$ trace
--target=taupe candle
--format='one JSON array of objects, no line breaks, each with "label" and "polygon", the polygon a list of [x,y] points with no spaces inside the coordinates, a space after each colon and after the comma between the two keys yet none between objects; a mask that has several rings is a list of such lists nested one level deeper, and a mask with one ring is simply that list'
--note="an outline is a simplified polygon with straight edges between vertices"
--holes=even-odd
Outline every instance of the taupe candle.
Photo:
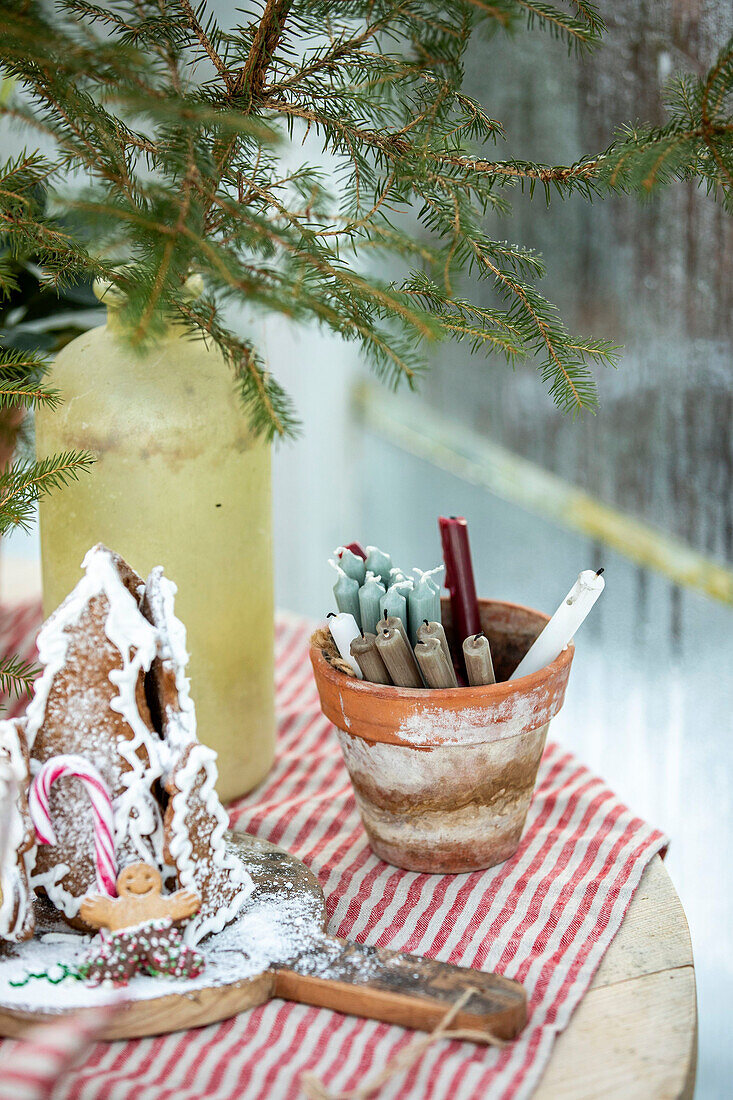
[{"label": "taupe candle", "polygon": [[395,628],[382,626],[376,640],[376,647],[384,663],[395,686],[415,688],[421,688],[423,683],[414,655],[406,639],[400,631]]},{"label": "taupe candle", "polygon": [[374,683],[390,685],[392,681],[380,654],[376,647],[376,634],[367,632],[351,640],[350,655],[356,660],[365,680]]},{"label": "taupe candle", "polygon": [[463,644],[463,653],[470,686],[490,685],[496,682],[488,639],[482,631],[467,638]]},{"label": "taupe candle", "polygon": [[425,641],[431,638],[436,638],[439,642],[448,663],[452,666],[452,657],[444,629],[441,623],[435,622],[429,622],[426,618],[417,630],[417,637],[418,641]]},{"label": "taupe candle", "polygon": [[415,648],[415,655],[424,679],[429,688],[453,688],[458,686],[453,666],[446,657],[438,637],[432,636],[418,642]]},{"label": "taupe candle", "polygon": [[377,633],[387,629],[398,630],[404,638],[411,652],[412,649],[407,631],[404,623],[399,616],[389,616],[385,613],[379,621],[377,625]]}]

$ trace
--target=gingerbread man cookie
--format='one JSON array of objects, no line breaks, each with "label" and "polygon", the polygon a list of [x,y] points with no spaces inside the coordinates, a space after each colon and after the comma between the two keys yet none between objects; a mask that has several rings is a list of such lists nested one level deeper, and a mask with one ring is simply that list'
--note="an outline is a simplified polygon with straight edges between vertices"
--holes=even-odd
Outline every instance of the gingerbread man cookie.
[{"label": "gingerbread man cookie", "polygon": [[101,895],[89,896],[83,900],[80,912],[83,920],[89,925],[103,929],[101,945],[94,948],[81,967],[84,977],[94,984],[110,983],[123,986],[138,973],[155,976],[194,978],[204,970],[204,960],[200,953],[184,944],[181,931],[174,922],[190,917],[199,909],[200,898],[190,890],[180,890],[169,896],[162,895],[162,880],[157,868],[141,863],[126,866],[117,879],[117,899]]},{"label": "gingerbread man cookie", "polygon": [[162,879],[158,869],[141,862],[126,866],[117,879],[117,899],[102,895],[89,895],[81,903],[80,914],[84,922],[96,928],[105,928],[113,932],[143,924],[151,920],[169,919],[173,921],[188,918],[198,911],[200,904],[199,896],[195,892],[183,889],[170,896],[162,895]]}]

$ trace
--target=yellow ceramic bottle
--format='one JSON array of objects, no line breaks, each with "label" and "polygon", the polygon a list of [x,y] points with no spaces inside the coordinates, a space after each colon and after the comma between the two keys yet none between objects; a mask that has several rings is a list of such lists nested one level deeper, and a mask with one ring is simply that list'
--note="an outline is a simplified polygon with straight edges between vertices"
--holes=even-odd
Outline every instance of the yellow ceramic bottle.
[{"label": "yellow ceramic bottle", "polygon": [[187,629],[192,696],[196,703],[199,737],[219,753],[219,791],[225,801],[249,791],[268,773],[274,754],[273,584],[270,463],[270,447],[252,437],[229,370],[215,346],[191,338],[183,329],[172,326],[153,348],[137,354],[123,338],[112,303],[107,296],[108,324],[91,330],[66,346],[56,359],[48,383],[59,390],[64,401],[56,411],[38,410],[36,424],[38,458],[71,449],[91,449],[97,462],[80,480],[42,500],[40,520],[45,613],[50,613],[78,581],[85,550],[100,541],[121,554],[143,576],[158,563],[178,586],[176,609]]}]

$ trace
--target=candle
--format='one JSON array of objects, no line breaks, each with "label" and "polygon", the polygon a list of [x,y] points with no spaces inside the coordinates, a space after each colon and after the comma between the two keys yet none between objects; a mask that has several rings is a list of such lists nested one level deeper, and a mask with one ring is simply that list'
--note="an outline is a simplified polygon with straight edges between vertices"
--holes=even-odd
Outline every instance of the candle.
[{"label": "candle", "polygon": [[390,569],[389,588],[396,584],[406,584],[413,588],[413,582],[411,578],[407,577],[405,573],[398,567],[393,567]]},{"label": "candle", "polygon": [[577,580],[564,600],[512,674],[508,679],[513,680],[540,670],[553,662],[572,639],[575,633],[585,619],[599,597],[605,586],[602,568],[597,571],[587,570],[580,572]]},{"label": "candle", "polygon": [[470,686],[490,685],[496,682],[489,643],[484,633],[481,631],[466,639],[463,644],[463,653]]},{"label": "candle", "polygon": [[420,676],[419,667],[415,659],[413,650],[406,627],[403,621],[400,617],[396,616],[391,617],[384,615],[379,621],[377,636],[381,633],[391,630],[399,632],[403,638],[406,646],[409,657],[414,668],[416,675]]},{"label": "candle", "polygon": [[392,563],[390,555],[373,546],[367,546],[366,570],[372,572],[380,578],[386,589],[389,584]]},{"label": "candle", "polygon": [[385,587],[371,571],[367,571],[365,582],[359,590],[359,602],[361,622],[361,628],[364,632],[377,633],[377,624],[381,616],[380,607],[380,599],[385,593]]},{"label": "candle", "polygon": [[423,640],[419,641],[415,647],[415,655],[424,680],[429,688],[454,688],[458,686],[454,670],[452,664],[446,656],[439,639],[434,636],[428,636]]},{"label": "candle", "polygon": [[439,594],[442,587],[436,578],[437,574],[443,572],[445,568],[444,562],[442,563],[430,570],[424,571],[417,568],[413,568],[413,572],[418,573],[421,578],[425,578],[426,582]]},{"label": "candle", "polygon": [[406,633],[407,629],[407,619],[408,615],[407,606],[409,587],[400,583],[391,586],[384,595],[380,597],[379,606],[381,615],[379,619],[388,618],[396,618],[400,620]]},{"label": "candle", "polygon": [[454,635],[459,646],[464,639],[481,631],[481,624],[475,586],[466,519],[462,517],[442,517],[438,520],[441,537],[446,572],[445,584],[450,593]]},{"label": "candle", "polygon": [[444,629],[441,623],[436,621],[430,622],[425,619],[418,629],[417,635],[418,641],[423,641],[434,637],[438,639],[448,662],[452,664],[452,657]]},{"label": "candle", "polygon": [[359,584],[357,580],[347,575],[343,568],[334,559],[329,559],[329,564],[338,572],[337,581],[333,588],[334,595],[339,612],[353,615],[359,629],[361,629],[361,617],[359,601]]},{"label": "candle", "polygon": [[381,628],[376,640],[376,645],[393,682],[397,686],[415,688],[421,688],[423,684],[415,658],[405,638],[399,630],[394,628]]},{"label": "candle", "polygon": [[367,633],[353,639],[350,646],[351,656],[355,658],[361,670],[364,679],[369,682],[388,685],[392,683],[391,678],[376,646],[376,636],[372,633]]},{"label": "candle", "polygon": [[378,624],[378,633],[382,631],[391,629],[399,631],[403,637],[411,653],[412,651],[408,634],[405,626],[402,620],[398,616],[390,617],[387,615],[383,615]]},{"label": "candle", "polygon": [[340,547],[334,552],[334,556],[339,559],[339,564],[348,577],[355,579],[360,587],[364,583],[366,570],[364,558],[356,554],[348,547]]},{"label": "candle", "polygon": [[411,644],[415,645],[418,640],[418,630],[425,619],[439,623],[441,619],[440,588],[433,577],[445,567],[441,565],[427,572],[414,568],[415,573],[419,574],[419,579],[407,597],[409,632]]},{"label": "candle", "polygon": [[363,679],[362,671],[350,651],[351,643],[361,633],[352,614],[343,613],[337,614],[329,613],[328,620],[328,627],[342,659],[349,664],[359,679]]}]

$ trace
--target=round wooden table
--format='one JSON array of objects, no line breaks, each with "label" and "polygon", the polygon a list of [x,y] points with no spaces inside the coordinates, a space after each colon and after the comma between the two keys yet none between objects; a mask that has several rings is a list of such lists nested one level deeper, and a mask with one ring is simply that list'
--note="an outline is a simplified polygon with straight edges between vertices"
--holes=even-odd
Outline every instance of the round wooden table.
[{"label": "round wooden table", "polygon": [[691,940],[684,911],[660,856],[650,861],[621,927],[565,1032],[558,1037],[547,1069],[533,1100],[691,1100],[694,1090],[697,1049],[697,1013],[695,976]]}]

